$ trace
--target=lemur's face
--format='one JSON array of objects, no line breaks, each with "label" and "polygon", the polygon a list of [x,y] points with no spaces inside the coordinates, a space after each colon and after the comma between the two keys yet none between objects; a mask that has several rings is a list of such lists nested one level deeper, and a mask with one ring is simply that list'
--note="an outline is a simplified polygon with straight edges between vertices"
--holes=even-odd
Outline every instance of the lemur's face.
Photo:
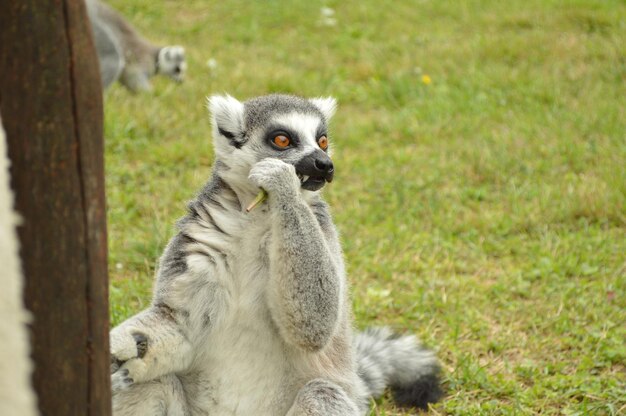
[{"label": "lemur's face", "polygon": [[168,76],[178,82],[183,82],[187,67],[185,59],[185,52],[183,46],[165,46],[158,52],[157,61],[157,72]]},{"label": "lemur's face", "polygon": [[276,158],[294,166],[305,190],[316,191],[332,180],[334,175],[334,168],[330,155],[330,143],[328,131],[328,122],[336,106],[334,98],[305,99],[286,95],[270,95],[253,99],[242,103],[231,97],[215,96],[210,98],[210,106],[213,117],[214,141],[218,160],[228,169],[236,171],[245,181],[250,170],[255,163],[266,158]]}]

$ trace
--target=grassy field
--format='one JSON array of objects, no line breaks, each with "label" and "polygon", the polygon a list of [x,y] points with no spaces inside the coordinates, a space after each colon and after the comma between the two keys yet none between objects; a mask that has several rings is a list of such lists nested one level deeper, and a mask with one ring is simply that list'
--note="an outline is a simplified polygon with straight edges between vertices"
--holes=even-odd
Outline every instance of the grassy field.
[{"label": "grassy field", "polygon": [[[307,96],[334,95],[341,103],[332,126],[337,176],[325,192],[343,236],[357,326],[384,325],[414,333],[438,350],[443,362],[447,397],[430,412],[439,415],[626,415],[626,3],[617,0],[399,1],[384,6],[378,1],[341,2],[337,1],[249,2],[111,0],[149,39],[188,48],[189,79],[180,86],[159,78],[152,94],[132,95],[117,85],[106,93],[106,155],[110,258],[112,325],[117,323],[149,304],[154,265],[185,206],[209,175],[213,157],[204,96],[225,91],[241,99],[271,92],[286,92]],[[372,415],[406,415],[385,398],[375,404]],[[322,17],[321,7],[334,8],[336,24]]]}]

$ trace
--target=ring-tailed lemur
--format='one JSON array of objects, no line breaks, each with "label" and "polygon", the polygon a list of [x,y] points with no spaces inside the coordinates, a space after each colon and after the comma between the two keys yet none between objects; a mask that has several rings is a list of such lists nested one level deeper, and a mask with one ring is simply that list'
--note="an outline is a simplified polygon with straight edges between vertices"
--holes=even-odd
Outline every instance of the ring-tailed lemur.
[{"label": "ring-tailed lemur", "polygon": [[178,82],[183,81],[187,66],[185,59],[184,47],[178,46],[171,46],[159,47],[152,44],[141,36],[119,13],[106,4],[98,0],[86,0],[88,14],[91,24],[99,60],[103,87],[106,88],[117,79],[131,91],[150,90],[151,86],[149,79],[156,74],[162,74],[168,76]]},{"label": "ring-tailed lemur", "polygon": [[[419,346],[414,336],[398,336],[386,329],[369,330],[353,338],[350,304],[341,248],[328,208],[318,191],[334,177],[328,138],[328,122],[336,106],[333,98],[309,99],[272,94],[242,103],[231,97],[215,96],[210,98],[216,159],[212,178],[188,206],[188,213],[178,223],[178,233],[169,243],[160,261],[152,305],[111,330],[113,406],[115,415],[358,416],[367,412],[369,397],[380,395],[390,385],[399,404],[424,408],[439,397],[438,362],[434,353]],[[247,214],[245,208],[262,187],[268,194],[268,202]]]}]

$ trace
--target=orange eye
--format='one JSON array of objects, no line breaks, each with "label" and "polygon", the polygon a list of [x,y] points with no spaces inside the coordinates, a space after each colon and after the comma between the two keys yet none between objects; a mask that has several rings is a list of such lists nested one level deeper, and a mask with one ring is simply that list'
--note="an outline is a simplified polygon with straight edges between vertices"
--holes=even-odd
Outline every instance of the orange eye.
[{"label": "orange eye", "polygon": [[328,138],[325,136],[321,136],[318,140],[318,144],[322,150],[326,150],[328,147]]},{"label": "orange eye", "polygon": [[274,137],[273,142],[275,145],[281,148],[285,148],[289,146],[290,144],[290,139],[287,137],[283,135],[278,135]]}]

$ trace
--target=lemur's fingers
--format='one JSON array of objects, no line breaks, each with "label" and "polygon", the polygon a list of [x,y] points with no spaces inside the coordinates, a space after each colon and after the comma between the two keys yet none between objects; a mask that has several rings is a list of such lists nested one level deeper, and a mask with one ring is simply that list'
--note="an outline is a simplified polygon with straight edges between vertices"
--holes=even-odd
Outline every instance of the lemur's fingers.
[{"label": "lemur's fingers", "polygon": [[111,381],[113,392],[125,389],[129,387],[136,382],[143,381],[146,373],[146,364],[142,359],[147,353],[149,346],[149,338],[144,334],[135,330],[121,329],[111,331]]},{"label": "lemur's fingers", "polygon": [[132,384],[146,381],[147,370],[148,370],[146,362],[140,358],[134,358],[128,360],[121,365],[116,371],[112,373],[111,378],[112,387],[114,391],[121,390],[130,387]]},{"label": "lemur's fingers", "polygon": [[114,373],[129,360],[136,358],[143,358],[147,352],[149,343],[147,336],[144,334],[136,331],[132,332],[121,330],[113,331],[112,330],[110,339],[111,343],[111,373]]},{"label": "lemur's fingers", "polygon": [[111,360],[110,365],[110,370],[111,374],[114,374],[115,372],[119,370],[119,369],[123,363],[124,362],[119,360],[113,355],[111,355],[110,360]]},{"label": "lemur's fingers", "polygon": [[130,376],[129,369],[121,369],[112,374],[111,379],[111,387],[113,392],[120,391],[129,388],[133,383],[134,385],[134,380]]},{"label": "lemur's fingers", "polygon": [[282,189],[298,189],[300,186],[300,182],[296,174],[294,166],[277,159],[271,158],[267,158],[253,165],[249,175],[249,180],[256,185],[268,191],[276,191],[278,192]]}]

